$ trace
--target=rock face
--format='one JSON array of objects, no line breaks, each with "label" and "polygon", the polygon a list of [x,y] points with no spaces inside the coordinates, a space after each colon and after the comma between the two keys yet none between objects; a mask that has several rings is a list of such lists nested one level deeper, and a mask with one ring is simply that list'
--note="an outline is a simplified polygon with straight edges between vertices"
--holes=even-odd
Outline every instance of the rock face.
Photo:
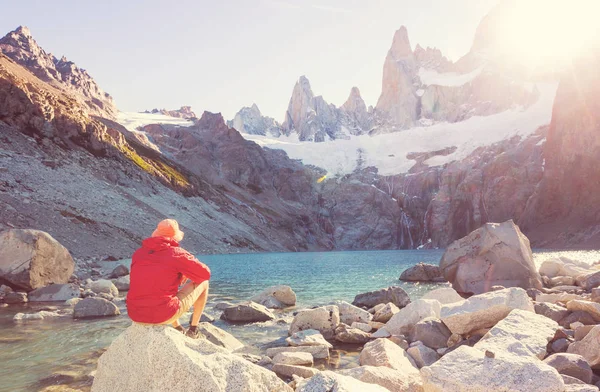
[{"label": "rock face", "polygon": [[36,289],[28,293],[28,298],[30,302],[43,302],[62,301],[66,301],[73,298],[79,298],[80,294],[80,290],[78,286],[74,284],[53,284],[48,286],[41,288]]},{"label": "rock face", "polygon": [[484,352],[468,346],[462,346],[457,349],[445,355],[438,361],[432,365],[421,369],[424,390],[430,392],[459,392],[463,391],[480,392],[520,391],[525,392],[564,392],[564,382],[556,370],[540,361],[529,357],[514,356],[501,352],[496,353],[493,358],[487,357]]},{"label": "rock face", "polygon": [[286,307],[293,306],[296,304],[296,295],[290,286],[282,285],[273,286],[266,289],[262,292],[252,297],[250,300],[260,304],[268,308],[282,309]]},{"label": "rock face", "polygon": [[438,282],[445,281],[440,270],[439,266],[432,265],[423,263],[420,263],[402,272],[399,279],[405,281],[413,281],[434,282]]},{"label": "rock face", "polygon": [[[100,358],[92,387],[92,392],[99,392],[121,390],[134,391],[188,391],[197,389],[200,384],[203,389],[214,391],[248,391],[252,392],[293,391],[273,373],[227,351],[205,340],[194,340],[187,338],[172,328],[161,326],[142,326],[134,323],[120,335]],[[164,358],[172,358],[168,362]]]},{"label": "rock face", "polygon": [[64,57],[58,59],[51,54],[46,52],[36,43],[27,27],[21,26],[0,39],[0,52],[29,70],[40,79],[72,93],[83,103],[87,110],[104,117],[113,118],[117,115],[117,110],[110,95],[102,91],[89,74]]},{"label": "rock face", "polygon": [[0,277],[14,286],[29,291],[46,286],[53,283],[67,283],[74,270],[74,262],[68,250],[47,233],[35,230],[26,230],[12,229],[0,232]]},{"label": "rock face", "polygon": [[445,278],[452,283],[454,288],[459,292],[478,294],[489,291],[492,286],[499,285],[506,287],[536,288],[542,289],[541,278],[533,262],[533,257],[529,242],[512,220],[499,224],[489,223],[474,231],[467,236],[451,244],[444,254],[440,263],[440,268]]},{"label": "rock face", "polygon": [[104,317],[115,316],[120,314],[120,310],[114,303],[103,298],[95,297],[88,297],[78,302],[74,307],[73,318],[80,319]]},{"label": "rock face", "polygon": [[300,311],[294,318],[290,326],[289,332],[290,336],[297,332],[309,329],[317,330],[327,339],[333,338],[335,334],[335,328],[340,324],[340,318],[338,306],[328,306],[312,309]]},{"label": "rock face", "polygon": [[394,286],[382,289],[376,291],[359,294],[356,296],[352,304],[359,307],[364,307],[371,308],[379,304],[393,303],[395,305],[399,308],[403,308],[410,303],[410,299],[407,293],[401,287]]},{"label": "rock face", "polygon": [[531,312],[534,312],[534,306],[524,289],[518,288],[509,288],[501,290],[478,295],[474,296],[463,302],[446,305],[441,309],[441,319],[451,332],[462,335],[479,329],[492,327],[499,321],[506,317],[513,309],[519,309]]}]

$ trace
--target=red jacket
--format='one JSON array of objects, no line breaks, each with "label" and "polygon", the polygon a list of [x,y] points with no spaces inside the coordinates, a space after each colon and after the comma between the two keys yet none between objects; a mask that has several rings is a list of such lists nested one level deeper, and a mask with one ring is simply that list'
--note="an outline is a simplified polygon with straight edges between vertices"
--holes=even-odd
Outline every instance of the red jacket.
[{"label": "red jacket", "polygon": [[180,300],[175,296],[185,276],[198,284],[210,279],[210,269],[188,252],[179,247],[179,243],[166,237],[152,237],[145,239],[142,243],[142,247],[133,254],[130,275],[130,286],[126,302],[129,316],[133,321],[145,323],[161,323],[169,319],[176,314],[180,306]]}]

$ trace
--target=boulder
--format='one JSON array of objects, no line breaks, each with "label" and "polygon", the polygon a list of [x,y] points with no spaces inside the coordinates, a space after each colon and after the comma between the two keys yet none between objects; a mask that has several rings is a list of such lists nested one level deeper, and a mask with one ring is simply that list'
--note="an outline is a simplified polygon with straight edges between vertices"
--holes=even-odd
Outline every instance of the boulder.
[{"label": "boulder", "polygon": [[552,287],[561,286],[573,286],[575,283],[575,278],[574,278],[570,276],[558,276],[550,279],[550,283]]},{"label": "boulder", "polygon": [[355,328],[360,330],[364,332],[370,332],[373,330],[372,326],[368,323],[353,322],[351,325],[351,328]]},{"label": "boulder", "polygon": [[60,284],[67,283],[74,270],[74,262],[68,250],[47,233],[36,230],[28,230],[12,229],[0,232],[0,278],[6,281],[12,286],[28,291],[46,286],[53,283]]},{"label": "boulder", "polygon": [[442,287],[444,288],[439,288],[431,291],[425,294],[421,299],[434,299],[439,301],[442,305],[464,301],[464,298],[459,295],[453,288],[449,287]]},{"label": "boulder", "polygon": [[379,308],[373,315],[373,320],[377,322],[386,323],[391,319],[393,315],[399,312],[401,310],[397,306],[392,303],[388,303]]},{"label": "boulder", "polygon": [[269,287],[249,300],[258,303],[268,308],[281,309],[295,305],[297,300],[295,292],[291,288],[290,286],[282,285],[278,285]]},{"label": "boulder", "polygon": [[425,366],[429,366],[436,362],[440,357],[438,353],[434,350],[422,344],[417,344],[408,348],[407,352],[412,358],[419,369]]},{"label": "boulder", "polygon": [[403,308],[410,303],[410,299],[407,293],[401,287],[395,286],[386,288],[356,295],[356,296],[352,304],[359,307],[371,308],[379,304],[385,304],[391,302],[399,308]]},{"label": "boulder", "polygon": [[363,344],[371,340],[371,334],[363,331],[359,329],[349,327],[345,324],[340,324],[335,331],[335,340],[343,343],[354,344]]},{"label": "boulder", "polygon": [[244,344],[239,341],[239,340],[229,333],[209,323],[205,322],[201,322],[198,326],[200,333],[205,336],[207,340],[216,345],[224,348],[230,351],[234,351],[243,348]]},{"label": "boulder", "polygon": [[330,348],[334,347],[330,343],[326,341],[322,334],[317,330],[311,329],[299,331],[286,338],[286,342],[291,346],[326,346]]},{"label": "boulder", "polygon": [[372,320],[373,316],[369,312],[351,304],[347,302],[343,301],[336,301],[333,305],[337,306],[339,310],[340,322],[350,325],[354,322],[361,322],[366,323]]},{"label": "boulder", "polygon": [[[598,392],[599,388],[597,386],[584,384],[567,384],[569,385],[565,385],[565,389],[564,392]],[[563,378],[565,377],[564,375]]]},{"label": "boulder", "polygon": [[361,366],[369,365],[370,366],[383,366],[402,371],[408,374],[418,374],[418,370],[415,363],[412,358],[408,355],[406,351],[396,344],[387,339],[377,339],[366,344],[360,354],[359,360]]},{"label": "boulder", "polygon": [[570,342],[568,339],[564,338],[560,338],[554,341],[553,341],[550,348],[552,353],[558,353],[567,352],[569,345],[570,347]]},{"label": "boulder", "polygon": [[30,302],[39,302],[66,301],[73,298],[79,298],[80,294],[80,287],[74,284],[52,284],[48,286],[36,289],[28,293],[28,298]]},{"label": "boulder", "polygon": [[536,296],[536,302],[558,303],[566,303],[572,300],[585,299],[579,295],[570,293],[561,292],[559,293],[543,293]]},{"label": "boulder", "polygon": [[439,266],[435,265],[427,264],[423,263],[419,263],[405,270],[401,274],[399,280],[405,281],[422,282],[444,282],[445,280],[440,270]]},{"label": "boulder", "polygon": [[182,392],[200,389],[208,391],[247,391],[251,392],[292,391],[286,384],[273,373],[203,339],[195,340],[186,337],[174,329],[166,326],[145,326],[135,323],[115,339],[106,352],[100,357],[91,392],[112,392],[117,391],[142,392],[161,391]]},{"label": "boulder", "polygon": [[382,327],[375,332],[371,334],[371,337],[374,338],[386,338],[392,336],[390,332],[384,327]]},{"label": "boulder", "polygon": [[385,327],[387,331],[393,335],[410,334],[415,325],[422,320],[429,317],[439,318],[440,314],[441,304],[436,300],[427,300],[419,299],[409,304],[397,313],[387,322]]},{"label": "boulder", "polygon": [[291,335],[299,331],[310,329],[315,329],[321,332],[321,333],[326,339],[330,339],[334,337],[335,328],[339,325],[340,321],[339,311],[338,306],[330,305],[328,306],[320,307],[313,309],[303,310],[297,313],[292,322],[288,333]]},{"label": "boulder", "polygon": [[434,318],[426,318],[415,324],[411,339],[414,341],[421,341],[426,346],[435,349],[443,348],[447,347],[447,343],[452,333],[450,331],[440,319]]},{"label": "boulder", "polygon": [[506,289],[482,294],[474,296],[463,302],[445,305],[441,310],[441,319],[451,332],[463,335],[482,328],[490,328],[509,314],[514,309],[519,309],[534,312],[534,307],[532,302],[524,289],[518,288],[508,288]]},{"label": "boulder", "polygon": [[364,366],[354,368],[340,371],[339,374],[352,377],[363,382],[370,384],[376,384],[390,391],[407,392],[423,392],[421,379],[419,375],[412,372],[407,374],[401,370],[386,367]]},{"label": "boulder", "polygon": [[11,293],[7,293],[4,297],[4,302],[8,304],[13,304],[24,303],[28,302],[28,298],[27,293],[23,292],[9,292]]},{"label": "boulder", "polygon": [[584,339],[587,335],[595,326],[596,325],[580,325],[582,326],[577,326],[574,330],[574,340],[576,341],[580,341]]},{"label": "boulder", "polygon": [[559,325],[565,328],[571,328],[571,324],[578,323],[585,325],[593,325],[597,324],[596,318],[586,311],[579,310],[568,314],[568,315],[559,321]]},{"label": "boulder", "polygon": [[544,359],[544,363],[545,363],[554,368],[561,374],[577,378],[585,383],[590,384],[592,383],[592,377],[593,373],[591,368],[587,361],[581,356],[576,354],[562,353],[555,353]]},{"label": "boulder", "polygon": [[115,285],[109,280],[102,279],[90,282],[86,288],[90,289],[93,293],[99,294],[103,293],[114,297],[118,297],[119,292]]},{"label": "boulder", "polygon": [[17,313],[13,318],[14,321],[35,320],[42,320],[50,318],[54,318],[64,316],[69,314],[65,313],[60,313],[56,311],[45,311],[43,310],[38,312],[26,314],[27,313]]},{"label": "boulder", "polygon": [[570,259],[566,257],[559,257],[546,260],[542,263],[539,269],[539,273],[550,278],[554,278],[560,276],[569,276],[573,278],[577,278],[582,275],[586,275],[592,272],[590,265],[584,262]]},{"label": "boulder", "polygon": [[595,321],[600,323],[600,303],[593,302],[589,301],[579,300],[572,300],[567,303],[567,309],[572,312],[581,311],[586,312],[592,316]]},{"label": "boulder", "polygon": [[231,306],[224,309],[221,318],[228,321],[245,323],[252,322],[260,322],[272,320],[276,318],[274,314],[264,306],[253,302],[246,302],[240,304]]},{"label": "boulder", "polygon": [[272,358],[279,353],[284,352],[289,352],[293,353],[302,352],[310,353],[315,359],[325,359],[329,358],[329,347],[324,345],[320,346],[308,346],[286,347],[280,347],[268,348],[266,351],[266,355]]},{"label": "boulder", "polygon": [[570,344],[566,352],[581,355],[589,364],[594,369],[600,369],[600,325],[597,325],[589,331],[587,335],[580,341]]},{"label": "boulder", "polygon": [[519,356],[537,357],[539,359],[543,359],[546,355],[546,349],[548,344],[553,338],[559,326],[556,322],[545,317],[525,310],[515,309],[510,312],[510,314],[500,321],[491,329],[483,337],[474,347],[482,351],[488,350],[495,353],[500,351],[510,353]]},{"label": "boulder", "polygon": [[126,275],[118,278],[113,281],[113,283],[118,290],[119,292],[128,291],[130,287],[130,275]]},{"label": "boulder", "polygon": [[475,348],[464,345],[446,354],[442,358],[432,365],[421,369],[424,390],[434,392],[509,392],[562,392],[565,386],[562,379],[556,370],[535,358],[524,356],[516,356],[500,351],[491,356]]},{"label": "boulder", "polygon": [[462,293],[480,294],[489,291],[492,286],[499,285],[506,287],[534,288],[541,289],[542,285],[541,278],[535,266],[529,241],[511,219],[503,223],[488,223],[463,238],[452,243],[445,252],[440,262],[440,269],[445,279],[452,283],[453,288]]},{"label": "boulder", "polygon": [[381,392],[389,392],[389,390],[378,385],[359,381],[358,379],[329,371],[320,372],[307,380],[303,380],[297,383],[296,392]]},{"label": "boulder", "polygon": [[74,307],[73,318],[78,319],[93,318],[113,316],[120,315],[120,310],[114,303],[103,298],[93,297],[88,297],[78,302]]},{"label": "boulder", "polygon": [[276,354],[273,358],[273,363],[276,364],[292,365],[307,366],[313,366],[314,361],[312,354],[303,352],[283,352]]},{"label": "boulder", "polygon": [[128,267],[124,265],[117,265],[110,274],[109,277],[112,278],[117,278],[128,275],[130,274]]},{"label": "boulder", "polygon": [[291,378],[294,376],[298,376],[304,378],[309,378],[319,373],[319,370],[309,367],[284,364],[277,364],[277,363],[273,365],[272,370],[279,375],[285,377]]},{"label": "boulder", "polygon": [[544,316],[558,322],[562,319],[570,314],[569,310],[561,306],[552,303],[540,302],[534,302],[534,308],[536,313]]}]

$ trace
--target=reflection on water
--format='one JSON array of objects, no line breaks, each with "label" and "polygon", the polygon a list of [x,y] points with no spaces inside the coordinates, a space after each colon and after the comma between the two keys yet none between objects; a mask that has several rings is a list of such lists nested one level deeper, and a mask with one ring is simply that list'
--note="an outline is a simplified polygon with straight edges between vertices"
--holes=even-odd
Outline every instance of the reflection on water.
[{"label": "reflection on water", "polygon": [[[393,285],[402,285],[414,300],[432,289],[435,285],[398,282],[398,277],[403,270],[421,261],[437,264],[442,254],[439,250],[417,251],[391,251],[265,254],[206,256],[199,257],[212,269],[211,292],[206,312],[218,320],[214,324],[230,332],[248,346],[245,351],[259,355],[269,346],[284,345],[283,339],[287,334],[288,324],[280,319],[292,321],[294,310],[328,303],[334,300],[345,300],[351,302],[356,294]],[[11,318],[17,313],[38,311],[43,305],[12,305],[0,310],[0,392],[36,391],[52,384],[66,384],[75,389],[90,390],[89,374],[94,370],[97,357],[129,323],[123,303],[119,303],[123,316],[115,318],[82,321],[66,317],[49,320],[14,323]],[[298,303],[295,308],[275,312],[280,320],[244,325],[230,325],[218,319],[221,313],[212,308],[218,302],[246,299],[265,288],[277,284],[288,284],[297,292]],[[358,365],[358,347],[344,346],[335,351],[328,363],[321,362],[316,365],[320,368],[350,368]],[[600,252],[565,252],[561,255],[591,262],[599,260]],[[554,256],[557,252],[536,252],[536,262]],[[186,322],[189,316],[184,316],[181,322]],[[107,262],[107,269],[114,266]]]}]

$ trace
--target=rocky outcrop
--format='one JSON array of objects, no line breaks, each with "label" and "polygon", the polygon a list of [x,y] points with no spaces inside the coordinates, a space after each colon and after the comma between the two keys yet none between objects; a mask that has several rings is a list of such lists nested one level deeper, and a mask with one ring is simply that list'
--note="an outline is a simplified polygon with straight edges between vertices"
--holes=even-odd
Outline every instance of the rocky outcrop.
[{"label": "rocky outcrop", "polygon": [[181,108],[176,110],[156,109],[156,108],[149,111],[147,110],[143,113],[154,114],[159,114],[177,118],[189,119],[194,120],[192,119],[197,119],[197,114],[192,111],[191,106],[182,106]]},{"label": "rocky outcrop", "polygon": [[451,244],[444,254],[440,262],[440,269],[445,278],[453,284],[453,288],[459,292],[477,294],[489,291],[492,286],[497,285],[508,287],[534,288],[538,289],[542,288],[541,278],[533,262],[533,257],[529,241],[512,221],[508,221],[501,224],[489,223],[474,231],[467,236]]},{"label": "rocky outcrop", "polygon": [[267,135],[275,137],[279,137],[282,133],[282,128],[280,124],[271,117],[267,117],[262,115],[257,105],[254,104],[250,107],[244,107],[237,112],[232,120],[227,123],[228,126],[235,129],[242,134],[261,135]]},{"label": "rocky outcrop", "polygon": [[29,291],[43,287],[53,283],[60,284],[67,283],[74,270],[74,262],[68,250],[46,232],[34,230],[23,230],[13,229],[0,232],[0,279],[9,283],[11,286]]},{"label": "rocky outcrop", "polygon": [[195,389],[200,385],[207,390],[224,391],[293,391],[273,373],[205,340],[191,340],[172,328],[163,326],[144,326],[134,323],[120,335],[100,358],[92,387],[92,392],[105,392],[118,390],[139,391],[187,391]]}]

